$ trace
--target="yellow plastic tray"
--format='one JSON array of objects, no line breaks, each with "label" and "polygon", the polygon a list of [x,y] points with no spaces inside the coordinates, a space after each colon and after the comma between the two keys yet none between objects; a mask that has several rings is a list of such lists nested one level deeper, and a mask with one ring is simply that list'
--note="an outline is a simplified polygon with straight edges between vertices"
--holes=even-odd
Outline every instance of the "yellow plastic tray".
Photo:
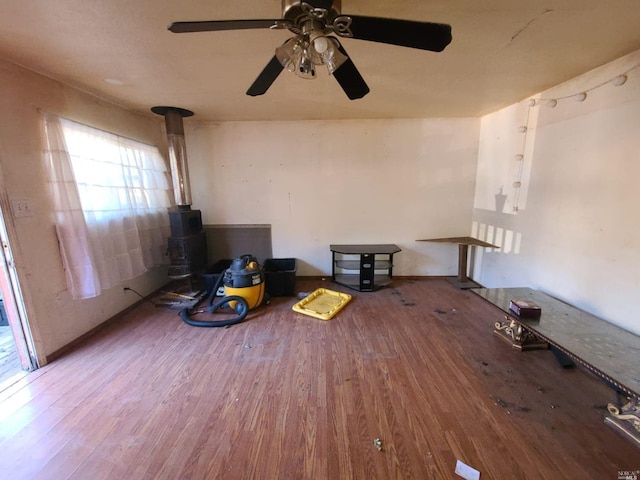
[{"label": "yellow plastic tray", "polygon": [[302,300],[295,304],[292,308],[294,311],[320,319],[325,320],[329,320],[339,312],[351,299],[351,295],[323,288],[319,288]]}]

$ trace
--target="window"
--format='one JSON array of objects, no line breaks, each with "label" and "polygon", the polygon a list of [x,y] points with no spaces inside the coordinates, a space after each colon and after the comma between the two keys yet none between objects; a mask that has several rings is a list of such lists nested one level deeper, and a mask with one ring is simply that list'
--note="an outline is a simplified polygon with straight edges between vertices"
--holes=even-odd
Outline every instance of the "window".
[{"label": "window", "polygon": [[102,289],[110,288],[143,273],[151,267],[166,262],[166,240],[168,236],[168,209],[170,205],[170,184],[165,162],[156,147],[145,144],[51,115],[45,115],[45,154],[49,175],[49,183],[54,205],[56,225],[68,284],[74,298],[86,298],[99,295]]}]

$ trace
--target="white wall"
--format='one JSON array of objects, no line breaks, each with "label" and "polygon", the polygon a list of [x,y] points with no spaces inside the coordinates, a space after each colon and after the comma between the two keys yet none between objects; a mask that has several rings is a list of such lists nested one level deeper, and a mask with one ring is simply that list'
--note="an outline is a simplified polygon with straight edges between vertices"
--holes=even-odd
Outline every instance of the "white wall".
[{"label": "white wall", "polygon": [[326,275],[331,273],[330,244],[353,243],[395,243],[403,250],[395,258],[394,275],[447,275],[456,273],[457,246],[419,242],[415,239],[468,234],[471,218],[479,132],[479,119],[433,119],[421,120],[271,122],[247,122],[216,124],[186,124],[185,129],[194,207],[202,210],[204,224],[272,224],[273,257],[298,259],[298,275]]},{"label": "white wall", "polygon": [[[530,108],[527,100],[482,118],[474,215],[474,231],[481,237],[502,246],[501,250],[479,252],[475,266],[475,278],[488,287],[511,286],[528,286],[544,291],[636,333],[640,333],[640,322],[636,306],[640,282],[640,228],[638,210],[640,203],[640,134],[640,68],[630,71],[626,85],[617,87],[606,82],[640,63],[640,51],[625,57],[542,93],[538,97],[548,99],[569,96],[594,88],[583,103],[571,98],[560,99],[555,108],[549,108],[545,100]],[[519,178],[515,155],[525,151],[518,212],[512,210],[517,189],[511,185]],[[494,195],[503,184],[508,198],[503,212],[496,211]],[[527,111],[530,115],[526,135],[517,130],[527,119]]]},{"label": "white wall", "polygon": [[[455,274],[456,247],[414,242],[419,238],[466,234],[470,225],[478,147],[479,119],[307,122],[257,122],[214,124],[186,124],[186,135],[195,208],[202,209],[205,223],[216,224],[268,223],[272,225],[274,258],[297,257],[299,275],[329,274],[331,270],[329,243],[397,243],[403,250],[396,258],[395,275],[432,275]],[[46,111],[167,149],[162,118],[136,114],[19,67],[0,61],[0,87],[9,94],[0,96],[0,183],[2,212],[7,226],[39,361],[44,364],[49,355],[137,301],[138,297],[118,286],[91,300],[72,301],[66,287],[53,226],[42,161],[40,111]],[[160,268],[126,283],[145,295],[167,283],[166,268]],[[34,211],[30,217],[15,217],[10,206],[16,199],[27,199]]]},{"label": "white wall", "polygon": [[[328,275],[331,270],[329,243],[397,243],[403,250],[396,258],[395,275],[456,275],[457,247],[414,241],[418,239],[473,234],[503,246],[499,251],[478,252],[473,277],[489,287],[526,285],[546,291],[637,333],[640,322],[633,307],[639,284],[640,231],[636,219],[640,193],[634,181],[640,177],[640,69],[632,72],[624,87],[606,85],[591,92],[585,103],[562,99],[554,110],[540,105],[530,109],[526,100],[481,119],[380,120],[376,121],[197,123],[197,115],[185,125],[194,203],[208,224],[272,224],[274,257],[297,257],[299,275]],[[166,145],[161,118],[136,114],[0,60],[0,86],[6,94],[0,96],[0,197],[40,360],[138,300],[117,286],[94,300],[72,301],[67,291],[50,215],[42,162],[38,108],[152,144]],[[640,62],[638,52],[541,94],[546,98],[575,93],[599,84]],[[127,283],[145,295],[167,282],[164,267]],[[31,217],[13,217],[11,201],[28,198],[34,210]],[[495,211],[495,196],[501,186],[508,197],[502,212]],[[516,203],[512,184],[518,177],[523,183]],[[513,163],[515,154],[525,152],[522,171]],[[517,128],[528,121],[530,127],[525,136]]]},{"label": "white wall", "polygon": [[[166,139],[161,128],[162,120],[135,114],[46,78],[5,62],[0,61],[0,137],[0,190],[2,198],[2,213],[7,227],[34,339],[40,362],[45,364],[47,356],[139,300],[133,293],[123,291],[122,287],[115,287],[97,298],[80,301],[72,300],[66,287],[62,265],[50,211],[40,137],[40,109],[151,144],[166,145]],[[144,295],[158,288],[167,281],[165,266],[126,283]],[[27,217],[14,217],[11,205],[17,199],[28,199],[34,213]]]}]

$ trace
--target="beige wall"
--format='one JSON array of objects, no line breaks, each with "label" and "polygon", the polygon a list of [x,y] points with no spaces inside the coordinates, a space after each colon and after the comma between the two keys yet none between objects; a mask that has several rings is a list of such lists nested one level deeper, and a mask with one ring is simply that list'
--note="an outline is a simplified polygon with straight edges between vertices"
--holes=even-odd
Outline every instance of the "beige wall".
[{"label": "beige wall", "polygon": [[[530,111],[526,100],[480,119],[381,120],[377,121],[197,123],[197,113],[185,126],[195,207],[202,210],[205,224],[272,224],[274,257],[297,257],[299,275],[328,275],[331,270],[329,243],[396,243],[404,250],[397,256],[395,275],[455,275],[458,252],[454,246],[415,242],[419,238],[474,234],[502,245],[502,250],[478,252],[473,276],[487,286],[527,285],[543,290],[638,333],[640,329],[633,303],[639,287],[640,235],[636,220],[640,191],[634,183],[639,176],[640,70],[635,70],[624,87],[604,86],[591,93],[585,102],[561,101],[554,110],[541,106]],[[165,148],[162,119],[133,113],[33,73],[0,61],[0,166],[1,203],[40,360],[138,300],[117,286],[95,299],[73,302],[66,288],[49,209],[41,155],[39,109],[47,111]],[[607,80],[640,61],[639,52],[541,94],[545,98],[575,93]],[[145,295],[166,283],[166,269],[158,269],[127,284]],[[514,154],[525,152],[518,212],[513,212]],[[15,218],[11,210],[12,201],[26,198],[34,208],[32,216]],[[495,195],[501,186],[509,197],[504,212],[495,212]],[[529,130],[525,136],[517,130],[528,118]]]},{"label": "beige wall", "polygon": [[[396,258],[397,275],[438,275],[455,273],[455,250],[436,245],[414,242],[418,238],[460,234],[470,227],[480,119],[439,120],[307,122],[254,122],[218,124],[187,123],[186,134],[195,209],[202,209],[205,223],[268,223],[272,225],[274,258],[296,257],[299,275],[328,275],[331,270],[329,243],[397,243],[404,251]],[[41,155],[39,111],[47,111],[148,143],[166,146],[162,118],[133,113],[21,68],[0,61],[0,88],[12,94],[0,96],[0,185],[3,197],[3,213],[9,232],[39,361],[138,300],[137,296],[117,286],[94,299],[74,302],[67,291],[50,213]],[[166,269],[161,268],[126,284],[146,295],[166,282]],[[31,217],[14,217],[10,204],[16,199],[27,199],[34,211]]]},{"label": "beige wall", "polygon": [[[40,133],[40,110],[48,111],[81,122],[151,144],[164,145],[166,141],[161,130],[161,122],[150,114],[148,118],[128,111],[13,65],[0,61],[0,143],[0,193],[2,197],[2,213],[7,227],[34,340],[40,361],[44,363],[45,357],[140,299],[133,294],[123,291],[122,287],[115,287],[96,299],[72,301],[66,286],[52,221],[44,174]],[[166,267],[142,276],[127,284],[144,294],[148,294],[166,282]],[[14,217],[11,206],[16,199],[27,199],[34,213],[28,217]]]},{"label": "beige wall", "polygon": [[[502,250],[480,252],[475,266],[477,279],[487,286],[530,286],[547,292],[636,333],[640,333],[640,323],[636,306],[640,282],[640,228],[638,220],[640,160],[640,67],[629,73],[627,84],[618,87],[606,84],[589,92],[584,102],[569,98],[559,100],[555,108],[548,108],[546,100],[531,109],[527,100],[482,118],[474,215],[474,227],[479,236],[502,246]],[[544,99],[571,96],[599,85],[640,64],[640,51],[539,94]],[[518,213],[512,211],[515,191],[511,184],[518,178],[514,155],[525,151]],[[494,194],[503,185],[507,200],[504,212],[496,212]],[[529,113],[529,127],[525,136],[518,129],[525,121]]]},{"label": "beige wall", "polygon": [[194,205],[203,211],[203,222],[210,224],[271,224],[274,258],[297,258],[299,275],[326,275],[331,273],[330,243],[396,243],[403,251],[395,257],[394,275],[432,275],[455,274],[457,247],[415,242],[421,238],[467,234],[470,226],[476,166],[479,119],[432,119],[417,120],[270,122],[252,122],[213,124],[188,124],[185,133],[188,149]]}]

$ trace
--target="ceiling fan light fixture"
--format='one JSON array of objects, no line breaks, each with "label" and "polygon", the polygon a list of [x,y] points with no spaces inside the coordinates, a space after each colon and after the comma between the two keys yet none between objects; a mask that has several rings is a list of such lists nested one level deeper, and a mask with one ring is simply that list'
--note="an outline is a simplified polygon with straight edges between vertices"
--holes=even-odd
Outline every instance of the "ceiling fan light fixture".
[{"label": "ceiling fan light fixture", "polygon": [[316,52],[322,56],[324,54],[329,50],[330,46],[329,40],[327,36],[319,35],[321,36],[316,36],[311,39],[313,46]]},{"label": "ceiling fan light fixture", "polygon": [[282,45],[276,49],[275,56],[282,66],[302,78],[308,79],[312,79],[316,78],[316,72],[315,65],[321,63],[319,56],[310,46],[308,39],[303,37],[292,37]]},{"label": "ceiling fan light fixture", "polygon": [[294,37],[289,39],[283,44],[275,49],[275,55],[276,57],[283,67],[291,71],[295,71],[296,65],[299,61],[299,57],[301,56],[301,51],[298,39]]},{"label": "ceiling fan light fixture", "polygon": [[315,79],[316,75],[315,66],[308,55],[303,54],[300,59],[296,67],[295,73],[300,77],[306,79]]},{"label": "ceiling fan light fixture", "polygon": [[340,52],[338,42],[336,39],[329,37],[321,37],[327,42],[327,48],[320,54],[322,61],[326,66],[330,75],[332,75],[342,64],[348,60],[347,56]]},{"label": "ceiling fan light fixture", "polygon": [[316,74],[315,65],[316,63],[312,57],[313,53],[308,40],[305,38],[299,41],[300,51],[300,55],[297,59],[295,67],[296,67],[295,72],[299,77],[306,79],[316,79]]}]

